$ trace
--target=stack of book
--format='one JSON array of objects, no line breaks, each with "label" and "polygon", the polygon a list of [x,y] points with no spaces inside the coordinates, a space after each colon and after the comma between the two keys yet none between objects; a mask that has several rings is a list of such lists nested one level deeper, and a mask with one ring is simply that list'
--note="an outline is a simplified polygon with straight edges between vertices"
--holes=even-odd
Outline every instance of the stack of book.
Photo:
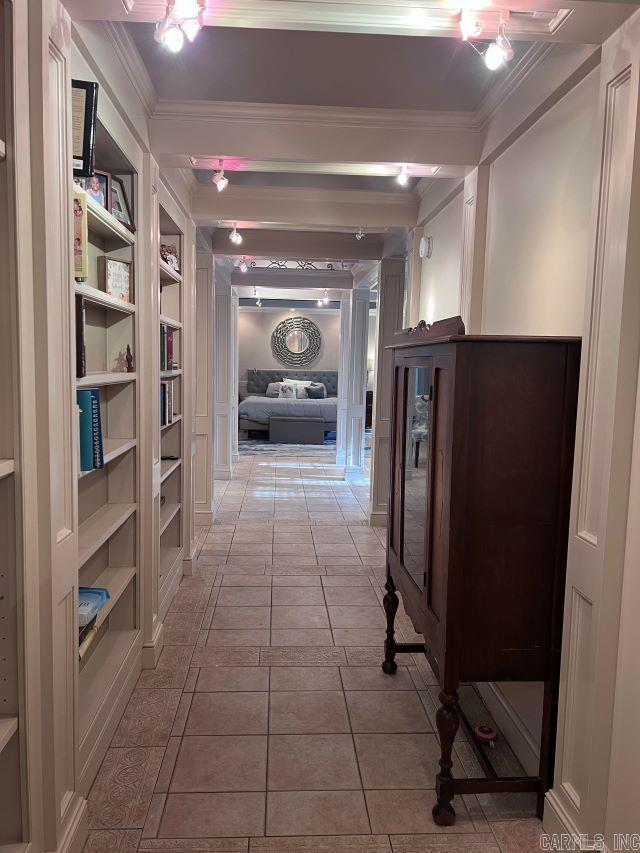
[{"label": "stack of book", "polygon": [[100,392],[98,388],[77,390],[77,403],[79,410],[79,431],[80,471],[89,471],[104,467],[103,441],[100,406]]},{"label": "stack of book", "polygon": [[79,640],[79,655],[81,660],[97,633],[96,619],[99,612],[110,599],[110,592],[105,588],[79,587],[78,592],[79,601],[78,608]]},{"label": "stack of book", "polygon": [[160,421],[162,427],[173,422],[173,381],[169,380],[161,382],[160,407]]},{"label": "stack of book", "polygon": [[160,367],[161,371],[168,371],[176,369],[176,365],[174,361],[174,330],[162,324],[160,330]]}]

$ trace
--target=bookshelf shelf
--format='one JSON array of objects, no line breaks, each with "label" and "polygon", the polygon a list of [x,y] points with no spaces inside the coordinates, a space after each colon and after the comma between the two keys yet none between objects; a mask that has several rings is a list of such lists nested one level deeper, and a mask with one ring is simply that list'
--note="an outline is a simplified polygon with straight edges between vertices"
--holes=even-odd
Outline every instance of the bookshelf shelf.
[{"label": "bookshelf shelf", "polygon": [[76,388],[91,388],[97,386],[102,386],[119,384],[123,384],[135,381],[137,377],[136,373],[121,373],[116,372],[112,373],[98,373],[88,374],[84,377],[76,379]]},{"label": "bookshelf shelf", "polygon": [[0,718],[0,754],[18,731],[18,718],[15,716],[4,716]]},{"label": "bookshelf shelf", "polygon": [[133,314],[136,310],[135,304],[127,302],[112,296],[90,285],[75,283],[75,293],[84,297],[86,301],[99,305],[112,310],[128,314]]},{"label": "bookshelf shelf", "polygon": [[182,329],[182,323],[171,318],[172,317],[160,314],[160,324],[168,327],[175,330],[179,330]]},{"label": "bookshelf shelf", "polygon": [[14,473],[15,469],[15,464],[13,459],[0,459],[0,480],[4,479]]},{"label": "bookshelf shelf", "polygon": [[89,196],[87,196],[87,214],[89,231],[99,235],[108,242],[109,249],[113,250],[134,245],[136,240],[135,235],[123,225],[104,208]]},{"label": "bookshelf shelf", "polygon": [[[103,444],[104,464],[105,466],[112,462],[136,446],[138,440],[129,438],[103,438]],[[101,469],[94,469],[87,471],[78,471],[78,478],[81,479]]]},{"label": "bookshelf shelf", "polygon": [[172,473],[180,467],[182,463],[181,458],[176,460],[161,460],[161,483],[165,481]]},{"label": "bookshelf shelf", "polygon": [[177,561],[182,557],[182,548],[178,547],[161,547],[159,579],[159,586],[161,589],[165,579],[172,574]]},{"label": "bookshelf shelf", "polygon": [[160,257],[159,264],[160,280],[161,284],[166,283],[182,283],[182,275],[178,273],[163,260]]},{"label": "bookshelf shelf", "polygon": [[135,575],[137,570],[135,566],[129,566],[125,567],[117,566],[108,566],[100,575],[92,586],[108,589],[110,596],[109,601],[101,608],[96,617],[96,627],[98,628],[104,623]]},{"label": "bookshelf shelf", "polygon": [[175,370],[161,371],[161,379],[172,379],[182,375],[182,369],[177,369]]},{"label": "bookshelf shelf", "polygon": [[165,424],[161,426],[161,432],[163,432],[182,420],[182,414],[174,414],[173,419],[170,423]]},{"label": "bookshelf shelf", "polygon": [[160,535],[163,534],[173,519],[181,509],[181,503],[165,503],[165,505],[161,507],[160,516]]},{"label": "bookshelf shelf", "polygon": [[136,510],[136,503],[110,503],[102,507],[79,526],[78,539],[78,551],[79,569],[83,566],[97,551],[125,522]]},{"label": "bookshelf shelf", "polygon": [[85,739],[90,727],[103,704],[123,663],[139,633],[137,629],[123,630],[118,629],[105,632],[103,636],[94,641],[96,647],[92,654],[86,658],[86,663],[80,670],[79,696],[79,724],[81,741]]}]

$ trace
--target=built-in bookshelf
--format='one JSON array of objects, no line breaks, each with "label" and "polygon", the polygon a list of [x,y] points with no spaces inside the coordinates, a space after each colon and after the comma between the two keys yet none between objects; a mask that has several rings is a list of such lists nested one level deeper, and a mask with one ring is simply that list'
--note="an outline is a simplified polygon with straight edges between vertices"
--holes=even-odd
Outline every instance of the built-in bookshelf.
[{"label": "built-in bookshelf", "polygon": [[160,348],[159,358],[160,406],[160,476],[158,597],[160,618],[164,617],[182,570],[184,551],[182,516],[183,500],[183,380],[183,285],[184,233],[178,221],[177,210],[170,196],[162,186],[159,201],[158,269]]},{"label": "built-in bookshelf", "polygon": [[103,124],[98,122],[95,169],[123,179],[135,219],[129,228],[109,211],[108,192],[97,200],[74,183],[74,212],[79,199],[86,210],[86,257],[82,277],[76,273],[72,288],[76,335],[76,397],[78,407],[77,501],[78,511],[77,588],[106,589],[109,595],[88,625],[78,629],[75,656],[77,670],[79,789],[86,794],[108,741],[109,723],[115,702],[134,667],[140,666],[139,471],[139,411],[138,364],[139,324],[137,292],[137,235],[135,231],[137,176],[135,168]]},{"label": "built-in bookshelf", "polygon": [[22,530],[21,507],[22,501],[20,379],[19,346],[19,305],[16,269],[16,176],[12,167],[13,116],[10,95],[12,89],[11,36],[12,4],[0,1],[0,256],[3,260],[2,285],[2,308],[0,312],[0,353],[3,369],[0,373],[0,398],[3,402],[0,420],[0,793],[0,850],[22,850],[27,838],[25,791],[26,779],[25,759],[24,652],[24,594],[25,568],[22,551]]}]

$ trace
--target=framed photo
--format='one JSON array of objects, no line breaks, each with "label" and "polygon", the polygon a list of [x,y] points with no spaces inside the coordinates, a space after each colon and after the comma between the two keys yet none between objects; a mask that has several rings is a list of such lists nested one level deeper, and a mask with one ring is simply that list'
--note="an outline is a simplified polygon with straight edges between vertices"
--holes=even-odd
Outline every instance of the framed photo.
[{"label": "framed photo", "polygon": [[180,235],[160,235],[160,255],[163,261],[175,271],[180,273]]},{"label": "framed photo", "polygon": [[130,230],[135,232],[131,207],[129,201],[123,179],[115,175],[111,175],[110,200],[110,213]]},{"label": "framed photo", "polygon": [[131,263],[120,259],[106,256],[98,256],[98,271],[99,283],[107,294],[126,302],[130,302],[131,290]]},{"label": "framed photo", "polygon": [[96,170],[92,176],[79,178],[77,182],[82,186],[88,196],[104,208],[108,209],[110,193],[111,176],[107,173]]},{"label": "framed photo", "polygon": [[94,173],[98,83],[72,79],[72,150],[73,172],[74,177],[89,177]]}]

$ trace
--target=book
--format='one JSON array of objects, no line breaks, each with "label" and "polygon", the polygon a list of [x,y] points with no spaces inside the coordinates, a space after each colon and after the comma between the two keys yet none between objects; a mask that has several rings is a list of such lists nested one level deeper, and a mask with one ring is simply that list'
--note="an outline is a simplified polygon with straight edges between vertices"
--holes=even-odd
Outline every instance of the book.
[{"label": "book", "polygon": [[88,625],[97,615],[100,610],[110,599],[110,594],[107,588],[79,587],[78,592],[78,610],[79,624],[80,628]]},{"label": "book", "polygon": [[161,323],[160,330],[160,367],[161,371],[166,370],[166,326]]},{"label": "book", "polygon": [[80,471],[88,471],[93,470],[92,417],[92,398],[90,390],[77,390],[77,403],[80,411],[79,422],[80,467]]},{"label": "book", "polygon": [[86,358],[85,327],[86,320],[85,311],[85,300],[82,295],[76,294],[75,298],[76,328],[76,378],[83,378],[86,374]]},{"label": "book", "polygon": [[74,277],[76,281],[83,282],[87,280],[88,274],[88,231],[87,198],[85,191],[77,186],[74,189],[73,205],[74,239],[73,249],[74,261]]},{"label": "book", "polygon": [[132,264],[130,262],[111,257],[99,256],[97,260],[97,265],[99,280],[103,289],[107,294],[126,302],[130,302],[130,284]]},{"label": "book", "polygon": [[103,441],[101,421],[100,402],[100,394],[99,389],[90,389],[91,399],[92,435],[92,450],[93,468],[98,469],[104,467]]},{"label": "book", "polygon": [[166,358],[167,370],[173,370],[173,330],[168,328],[166,330]]}]

